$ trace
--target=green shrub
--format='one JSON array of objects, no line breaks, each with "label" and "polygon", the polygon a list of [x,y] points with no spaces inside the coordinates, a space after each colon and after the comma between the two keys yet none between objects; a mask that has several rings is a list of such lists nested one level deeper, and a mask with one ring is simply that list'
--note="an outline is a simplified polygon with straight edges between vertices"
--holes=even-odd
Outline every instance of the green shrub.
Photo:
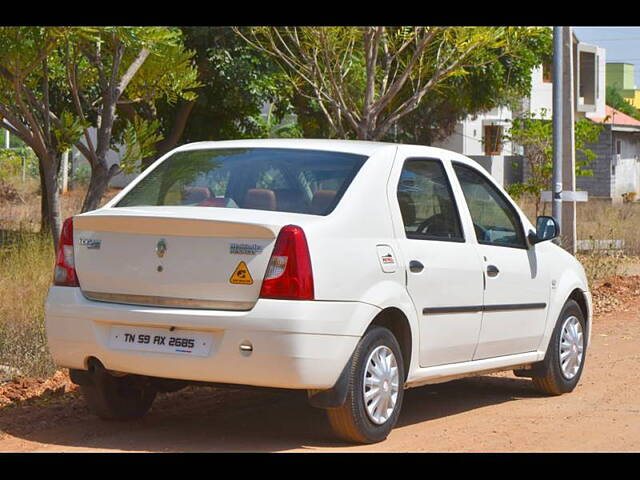
[{"label": "green shrub", "polygon": [[86,186],[89,184],[91,172],[90,166],[86,164],[79,164],[75,170],[73,176],[73,180],[76,185],[82,186]]},{"label": "green shrub", "polygon": [[20,149],[0,149],[0,180],[7,181],[22,176],[22,171],[23,161],[26,162],[25,174],[30,177],[39,177],[39,172],[37,158],[30,148],[22,148]]}]

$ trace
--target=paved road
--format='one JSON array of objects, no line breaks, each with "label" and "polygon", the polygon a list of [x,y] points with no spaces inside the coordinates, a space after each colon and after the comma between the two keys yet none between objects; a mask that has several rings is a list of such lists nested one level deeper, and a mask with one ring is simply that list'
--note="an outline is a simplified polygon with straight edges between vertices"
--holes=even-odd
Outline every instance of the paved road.
[{"label": "paved road", "polygon": [[159,398],[148,416],[141,420],[125,424],[105,422],[92,417],[85,409],[81,400],[71,395],[41,404],[0,409],[0,451],[23,452],[46,451],[307,451],[640,451],[640,300],[624,310],[596,318],[585,371],[580,383],[573,393],[558,397],[544,397],[533,391],[529,380],[517,378],[508,373],[471,378],[408,390],[398,426],[385,442],[367,446],[351,446],[333,440],[325,425],[323,412],[307,406],[304,395],[293,393],[271,393],[228,390],[200,389],[179,392]]}]

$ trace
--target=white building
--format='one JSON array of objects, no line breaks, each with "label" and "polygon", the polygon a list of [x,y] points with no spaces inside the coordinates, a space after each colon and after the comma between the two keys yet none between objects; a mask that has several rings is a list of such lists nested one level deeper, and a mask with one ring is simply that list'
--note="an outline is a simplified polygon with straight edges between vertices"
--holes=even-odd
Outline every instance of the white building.
[{"label": "white building", "polygon": [[[522,180],[522,165],[514,167],[513,162],[521,158],[522,152],[519,147],[503,141],[504,135],[508,133],[512,118],[518,114],[505,106],[476,116],[470,116],[458,123],[453,134],[442,141],[433,143],[434,146],[452,150],[470,157],[477,161],[502,185]],[[606,54],[604,49],[582,43],[573,35],[575,116],[605,117],[605,61]],[[550,63],[532,70],[532,84],[530,96],[522,101],[522,113],[533,113],[538,118],[550,120],[553,112],[552,103],[552,72]]]}]

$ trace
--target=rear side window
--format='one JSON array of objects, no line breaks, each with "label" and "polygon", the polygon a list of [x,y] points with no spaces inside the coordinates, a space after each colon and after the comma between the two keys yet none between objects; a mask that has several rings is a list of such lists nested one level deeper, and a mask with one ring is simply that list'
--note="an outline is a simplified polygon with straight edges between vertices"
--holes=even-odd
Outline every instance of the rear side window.
[{"label": "rear side window", "polygon": [[146,206],[192,206],[254,209],[321,215],[326,215],[333,210],[357,173],[368,157],[348,153],[293,149],[250,148],[246,149],[219,149],[197,150],[178,152],[168,158],[132,189],[116,206],[121,207]]},{"label": "rear side window", "polygon": [[447,175],[441,162],[433,159],[407,159],[404,164],[399,183],[397,195],[407,238],[456,241],[464,241],[457,209]]}]

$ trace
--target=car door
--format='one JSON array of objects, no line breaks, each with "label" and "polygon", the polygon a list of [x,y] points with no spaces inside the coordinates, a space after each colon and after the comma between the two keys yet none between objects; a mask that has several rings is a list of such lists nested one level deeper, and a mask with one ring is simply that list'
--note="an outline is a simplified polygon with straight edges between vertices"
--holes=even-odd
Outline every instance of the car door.
[{"label": "car door", "polygon": [[476,346],[480,330],[483,293],[482,265],[474,247],[464,239],[472,232],[465,231],[461,222],[445,164],[442,160],[434,158],[405,157],[400,170],[396,177],[392,201],[399,209],[402,222],[398,240],[403,259],[406,263],[407,288],[416,309],[420,327],[420,366],[425,367],[467,361],[471,360]]},{"label": "car door", "polygon": [[528,248],[520,215],[509,200],[491,180],[477,168],[453,161],[453,168],[462,191],[472,220],[477,241],[476,247],[483,265],[486,284],[484,295],[482,323],[478,344],[473,360],[535,351],[544,332],[550,288],[548,275],[533,248]]}]

